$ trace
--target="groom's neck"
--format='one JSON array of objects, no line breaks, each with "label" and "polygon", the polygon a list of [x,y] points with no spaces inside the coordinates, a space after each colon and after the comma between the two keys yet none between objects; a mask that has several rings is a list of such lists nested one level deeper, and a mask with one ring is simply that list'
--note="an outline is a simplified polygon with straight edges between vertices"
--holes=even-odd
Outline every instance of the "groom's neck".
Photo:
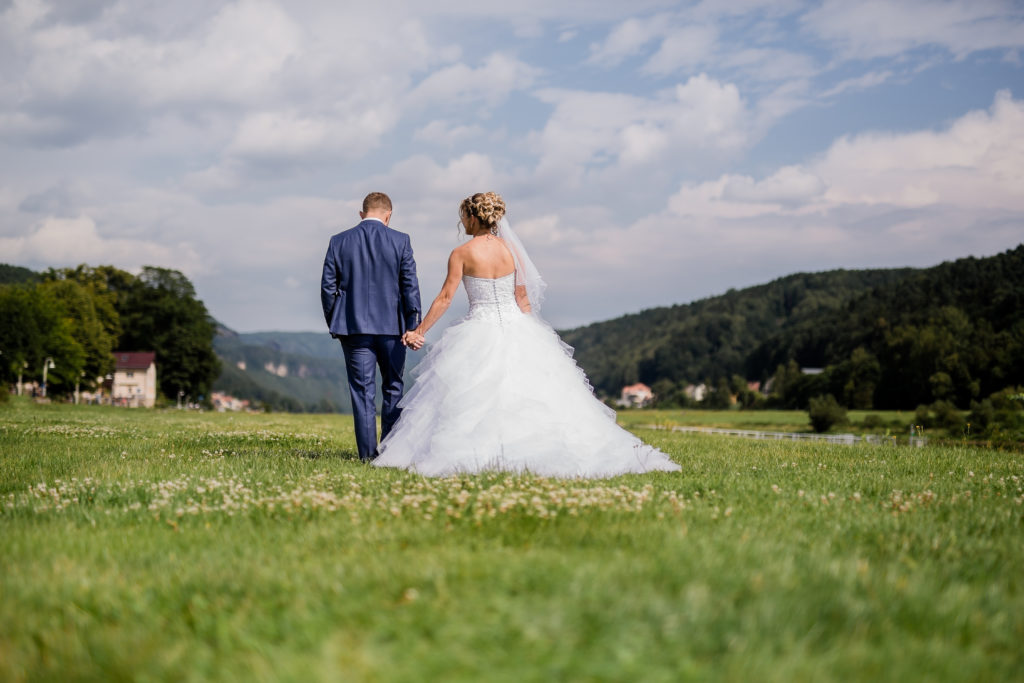
[{"label": "groom's neck", "polygon": [[386,226],[389,222],[391,211],[385,211],[371,210],[366,212],[360,212],[360,217],[364,220],[373,219],[383,222]]}]

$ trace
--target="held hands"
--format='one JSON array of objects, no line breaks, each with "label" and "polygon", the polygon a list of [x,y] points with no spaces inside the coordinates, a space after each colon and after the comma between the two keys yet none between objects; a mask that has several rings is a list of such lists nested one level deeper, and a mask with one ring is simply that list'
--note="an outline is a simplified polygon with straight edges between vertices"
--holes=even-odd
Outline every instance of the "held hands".
[{"label": "held hands", "polygon": [[404,333],[402,337],[402,343],[413,350],[420,350],[423,346],[425,342],[425,336],[415,331],[411,330]]}]

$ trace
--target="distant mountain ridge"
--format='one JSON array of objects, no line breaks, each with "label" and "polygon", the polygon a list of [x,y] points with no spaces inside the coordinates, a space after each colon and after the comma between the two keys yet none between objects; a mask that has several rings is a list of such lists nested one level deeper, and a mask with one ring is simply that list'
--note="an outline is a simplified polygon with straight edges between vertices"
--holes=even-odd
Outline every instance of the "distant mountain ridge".
[{"label": "distant mountain ridge", "polygon": [[238,335],[239,340],[246,345],[255,346],[264,346],[286,354],[316,358],[339,359],[341,352],[338,340],[333,338],[326,332],[266,332],[244,333]]},{"label": "distant mountain ridge", "polygon": [[274,410],[294,412],[351,412],[345,365],[339,344],[326,333],[263,332],[239,334],[221,325],[214,340],[214,347],[222,362],[223,370],[213,388],[239,398],[256,401]]},{"label": "distant mountain ridge", "polygon": [[[238,333],[220,324],[213,345],[221,359],[223,371],[213,388],[236,397],[261,403],[273,410],[295,412],[351,412],[351,404],[343,354],[339,342],[326,332],[270,332]],[[420,354],[408,353],[406,364],[406,376],[420,359]]]}]

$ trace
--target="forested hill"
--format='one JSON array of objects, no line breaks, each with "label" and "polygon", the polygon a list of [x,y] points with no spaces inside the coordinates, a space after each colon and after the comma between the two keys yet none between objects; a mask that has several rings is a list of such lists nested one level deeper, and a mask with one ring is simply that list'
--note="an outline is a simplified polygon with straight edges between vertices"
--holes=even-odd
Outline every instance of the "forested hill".
[{"label": "forested hill", "polygon": [[[624,384],[639,381],[662,387],[662,393],[688,383],[714,382],[735,376],[764,381],[786,363],[827,368],[814,385],[801,392],[832,393],[849,406],[911,407],[943,398],[964,406],[970,399],[1024,381],[1024,253],[1023,245],[993,257],[961,259],[926,269],[847,270],[791,275],[766,284],[683,305],[654,309],[562,333],[563,339],[576,348],[576,357],[598,390],[614,396]],[[805,395],[786,403],[797,405],[807,399]]]},{"label": "forested hill", "polygon": [[38,282],[40,278],[39,274],[27,268],[8,264],[0,263],[0,285],[9,284],[25,284]]},{"label": "forested hill", "polygon": [[794,274],[764,284],[685,304],[652,309],[560,333],[564,341],[575,348],[575,357],[597,390],[612,395],[616,395],[623,385],[639,381],[652,385],[662,378],[677,383],[696,383],[747,374],[748,357],[766,340],[797,323],[815,320],[846,305],[849,301],[873,288],[895,283],[913,273],[913,268],[898,269],[850,270]]},{"label": "forested hill", "polygon": [[888,286],[878,287],[850,301],[847,306],[813,319],[794,321],[779,334],[767,340],[750,356],[748,371],[765,376],[781,364],[793,359],[797,364],[830,368],[826,389],[852,407],[869,407],[866,394],[859,399],[850,391],[859,383],[871,387],[871,406],[883,408],[912,407],[937,400],[949,401],[961,407],[1001,389],[1024,384],[1024,244],[989,258],[966,258],[922,270]]}]

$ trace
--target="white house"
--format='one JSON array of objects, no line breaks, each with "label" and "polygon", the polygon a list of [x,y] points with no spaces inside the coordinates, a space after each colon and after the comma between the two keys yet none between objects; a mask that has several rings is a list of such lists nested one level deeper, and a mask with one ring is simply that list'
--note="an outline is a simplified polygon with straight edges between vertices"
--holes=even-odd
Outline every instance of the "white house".
[{"label": "white house", "polygon": [[131,407],[154,407],[157,391],[157,378],[154,352],[134,352],[114,351],[115,369],[112,382],[111,393],[113,404]]},{"label": "white house", "polygon": [[685,387],[684,394],[689,398],[697,402],[703,401],[707,394],[707,388],[706,384],[702,383],[697,385],[690,384]]}]

